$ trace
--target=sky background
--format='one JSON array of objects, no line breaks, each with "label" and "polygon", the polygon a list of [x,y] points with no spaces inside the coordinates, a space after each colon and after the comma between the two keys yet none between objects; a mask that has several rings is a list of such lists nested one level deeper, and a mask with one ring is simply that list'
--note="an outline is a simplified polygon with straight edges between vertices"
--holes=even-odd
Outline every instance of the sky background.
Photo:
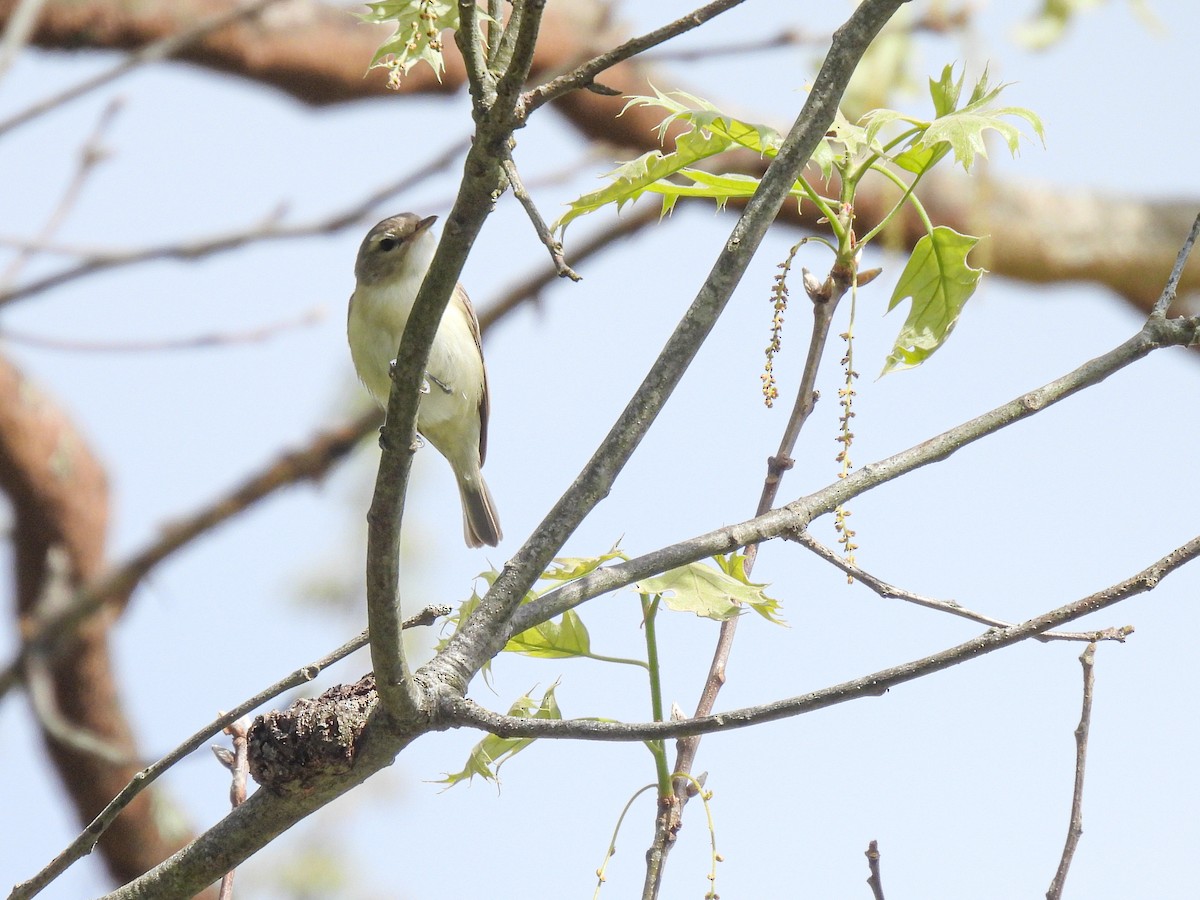
[{"label": "sky background", "polygon": [[[888,899],[1040,897],[1054,874],[1068,822],[1083,645],[1029,642],[860,702],[703,741],[697,767],[707,771],[720,863],[716,888],[725,897],[867,897],[865,846],[878,839]],[[111,473],[113,561],[147,544],[165,523],[226,492],[249,472],[365,406],[343,339],[356,244],[375,219],[406,209],[445,216],[456,186],[453,169],[381,208],[358,228],[321,238],[261,244],[193,263],[157,262],[88,279],[4,309],[0,332],[97,341],[159,340],[259,328],[322,310],[320,321],[262,342],[154,353],[62,353],[7,339],[3,350],[69,410]],[[891,583],[1017,621],[1127,578],[1195,535],[1200,486],[1185,463],[1196,446],[1200,358],[1164,350],[1065,403],[853,502],[859,564]],[[56,204],[82,143],[112,96],[125,102],[105,141],[113,155],[95,174],[58,239],[70,246],[138,247],[247,227],[284,202],[292,222],[344,209],[465,137],[468,99],[379,99],[313,111],[272,90],[178,64],[140,72],[16,131],[0,147],[0,236],[31,236]],[[693,296],[736,220],[695,205],[580,266],[583,282],[557,284],[486,336],[493,410],[486,470],[507,538],[497,550],[465,549],[452,475],[432,450],[418,455],[402,576],[405,610],[466,598],[477,573],[514,553],[606,434]],[[461,767],[478,733],[429,734],[367,785],[298,826],[239,871],[239,897],[587,897],[624,802],[653,777],[652,759],[641,745],[537,744],[502,769],[502,790],[481,782],[443,792],[436,780]],[[138,592],[112,639],[123,691],[146,757],[157,758],[214,715],[332,649],[363,628],[364,517],[379,452],[370,441],[321,485],[290,488],[173,557]],[[1018,161],[996,149],[993,173],[1075,189],[1200,198],[1194,99],[1200,15],[1190,1],[1151,0],[1155,29],[1123,1],[1099,4],[1047,53],[1021,51],[1010,35],[1035,4],[980,3],[970,40],[923,36],[912,69],[922,81],[953,61],[1013,83],[1004,100],[1034,109],[1046,123],[1047,149],[1027,142]],[[1099,647],[1082,837],[1066,896],[1185,898],[1194,890],[1193,850],[1200,841],[1197,702],[1190,688],[1200,571],[1193,564],[1152,592],[1077,626],[1136,625],[1128,644]],[[777,372],[786,402],[766,411],[758,389],[775,267],[799,235],[782,227],[771,231],[714,333],[610,495],[565,546],[566,555],[593,556],[617,542],[633,556],[750,516],[787,416],[807,343],[808,312],[792,311]],[[902,319],[881,316],[903,261],[877,256],[885,275],[860,293],[855,352],[860,372],[853,457],[860,466],[910,446],[1068,371],[1136,333],[1140,316],[1108,293],[1089,286],[1030,286],[987,276],[944,349],[921,369],[874,381]],[[793,545],[764,546],[754,574],[783,605],[786,629],[750,616],[742,623],[719,708],[733,708],[806,692],[940,650],[980,633],[979,625],[879,598]],[[0,703],[0,796],[26,816],[0,843],[0,885],[28,878],[80,830],[46,766],[23,696]],[[564,714],[647,720],[650,706],[642,670],[585,661],[539,661],[503,656],[471,695],[495,710],[556,681]],[[796,48],[664,67],[676,86],[785,129],[817,69],[817,50]],[[610,170],[549,110],[518,135],[517,159],[528,182],[573,166],[575,175],[533,191],[547,218]],[[520,207],[507,195],[487,224],[462,277],[480,310],[545,260]],[[821,375],[822,400],[802,437],[780,500],[793,499],[834,479],[840,344],[832,344]],[[113,66],[118,55],[26,53],[0,83],[0,117]],[[693,709],[716,637],[716,624],[678,613],[660,618],[666,699]],[[792,28],[828,32],[852,5],[799,3],[791,18],[750,2],[686,39],[702,47]],[[181,764],[164,782],[198,828],[227,809],[227,773],[204,750]],[[625,657],[644,653],[636,595],[625,590],[584,608],[596,652]],[[602,897],[636,896],[652,826],[653,796],[644,794],[627,817]],[[707,888],[709,839],[699,804],[689,807],[662,897],[700,897]],[[78,899],[107,889],[98,860],[80,862],[42,896]],[[619,7],[634,34],[692,8],[676,1]],[[358,678],[370,665],[362,653],[332,669],[313,690]],[[573,224],[566,249],[608,220]],[[895,101],[920,114],[930,109],[925,91]],[[823,272],[830,260],[814,247],[799,263]],[[429,635],[413,644],[418,662],[432,653]],[[28,279],[57,265],[49,257],[28,267]],[[832,524],[813,529],[832,545]]]}]

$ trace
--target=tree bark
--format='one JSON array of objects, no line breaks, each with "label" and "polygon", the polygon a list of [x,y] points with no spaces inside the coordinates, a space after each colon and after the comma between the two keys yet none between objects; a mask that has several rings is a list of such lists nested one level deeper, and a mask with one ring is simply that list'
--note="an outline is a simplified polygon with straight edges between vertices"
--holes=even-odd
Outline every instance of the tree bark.
[{"label": "tree bark", "polygon": [[[108,510],[107,480],[103,469],[77,430],[50,398],[28,382],[8,360],[0,356],[0,488],[9,498],[13,513],[12,536],[18,615],[23,636],[34,633],[33,621],[50,597],[53,553],[64,555],[68,565],[60,586],[70,592],[99,574],[103,569]],[[83,825],[91,821],[140,769],[134,736],[120,700],[109,655],[108,632],[117,614],[112,607],[89,619],[43,658],[52,716],[62,721],[59,730],[83,739],[98,739],[126,759],[117,763],[54,735],[43,708],[38,717],[46,747]],[[190,833],[166,823],[179,821],[177,814],[165,815],[164,799],[150,790],[134,801],[98,844],[112,877],[122,884],[144,872],[191,840]],[[26,680],[39,677],[32,663],[25,670]]]}]

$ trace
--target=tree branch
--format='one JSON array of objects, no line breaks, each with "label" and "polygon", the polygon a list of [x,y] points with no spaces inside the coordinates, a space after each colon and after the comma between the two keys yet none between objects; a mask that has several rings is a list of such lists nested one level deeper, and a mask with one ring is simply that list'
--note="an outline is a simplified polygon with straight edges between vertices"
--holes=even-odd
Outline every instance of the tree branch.
[{"label": "tree branch", "polygon": [[694,300],[625,410],[575,481],[501,573],[469,619],[459,629],[442,652],[421,671],[433,682],[461,693],[478,670],[503,647],[509,622],[525,595],[572,532],[608,491],[673,391],[722,311],[801,169],[832,122],[841,95],[857,61],[876,32],[901,4],[901,0],[866,0],[842,28],[802,110]]},{"label": "tree branch", "polygon": [[1093,698],[1095,643],[1090,643],[1079,659],[1083,672],[1083,692],[1081,717],[1075,732],[1076,750],[1076,765],[1069,828],[1059,865],[1046,896],[1048,900],[1057,900],[1061,898],[1067,875],[1079,840],[1082,834],[1082,803],[1087,750]]},{"label": "tree branch", "polygon": [[802,695],[704,717],[658,722],[622,723],[590,719],[541,719],[496,714],[466,699],[443,694],[439,708],[439,721],[452,726],[477,728],[504,738],[579,739],[616,742],[660,740],[715,733],[798,716],[850,701],[879,696],[893,687],[1027,640],[1055,627],[1154,589],[1165,577],[1200,555],[1200,535],[1135,575],[1105,589],[1006,629],[992,629],[966,642],[932,655]]},{"label": "tree branch", "polygon": [[595,76],[651,48],[698,27],[718,15],[744,2],[744,0],[716,0],[662,27],[637,38],[631,39],[541,86],[526,93],[525,106],[530,113],[541,106],[566,94],[593,84]]},{"label": "tree branch", "polygon": [[[890,584],[851,563],[813,537],[809,532],[805,531],[789,537],[792,539],[867,587],[884,599],[896,599],[964,618],[978,623],[1000,628],[1010,628],[1013,624],[966,608],[952,600],[942,600],[922,596]],[[1049,631],[1037,636],[1040,641],[1080,641],[1093,642],[1108,640],[1122,642],[1135,631],[1133,625],[1127,625],[1089,632],[1065,632]]]},{"label": "tree branch", "polygon": [[[294,239],[334,233],[359,223],[376,209],[380,203],[408,190],[433,174],[448,167],[463,154],[469,145],[466,139],[454,143],[422,166],[393,183],[377,189],[344,209],[309,222],[295,225],[279,225],[280,211],[274,212],[259,224],[248,228],[186,242],[154,246],[127,251],[96,251],[76,264],[30,282],[6,290],[0,285],[0,307],[38,294],[63,284],[113,268],[164,259],[192,261],[261,241]],[[21,242],[22,248],[61,250]]]},{"label": "tree branch", "polygon": [[1150,319],[1139,333],[1109,352],[1086,363],[1066,375],[915,446],[864,467],[819,490],[755,518],[718,529],[622,563],[604,567],[520,606],[496,639],[503,642],[525,630],[557,616],[587,600],[647,577],[721,553],[727,553],[761,541],[803,531],[811,521],[861,494],[916,469],[943,460],[964,447],[1000,429],[1043,410],[1090,385],[1095,384],[1159,348],[1170,346],[1191,346],[1200,342],[1200,317],[1185,319]]},{"label": "tree branch", "polygon": [[[141,770],[107,805],[76,839],[35,876],[27,881],[16,885],[8,900],[26,900],[38,894],[73,863],[91,852],[100,836],[108,829],[132,800],[177,763],[201,747],[228,726],[281,694],[312,681],[325,669],[368,644],[368,635],[366,630],[326,656],[295,671],[207,724],[155,763]],[[426,608],[403,623],[404,629],[429,625],[439,618],[449,614],[449,607],[434,605]]]},{"label": "tree branch", "polygon": [[[543,5],[542,0],[527,0],[509,22],[519,27],[512,56],[493,99],[486,84],[472,82],[476,127],[459,190],[428,273],[420,289],[397,352],[385,423],[380,440],[382,451],[373,499],[368,513],[367,600],[372,659],[384,713],[401,723],[413,723],[420,717],[422,700],[411,680],[400,639],[399,540],[413,453],[420,393],[434,336],[472,245],[505,184],[499,149],[507,146],[517,122],[513,109],[519,97],[515,89],[528,78]],[[461,46],[480,40],[473,0],[460,0],[460,14],[470,33],[455,36]],[[477,82],[487,74],[475,72]]]}]

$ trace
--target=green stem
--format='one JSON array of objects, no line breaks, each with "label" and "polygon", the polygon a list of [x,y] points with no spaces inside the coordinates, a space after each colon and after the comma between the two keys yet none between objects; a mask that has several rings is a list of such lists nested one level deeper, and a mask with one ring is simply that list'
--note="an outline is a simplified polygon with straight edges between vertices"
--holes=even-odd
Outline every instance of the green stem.
[{"label": "green stem", "polygon": [[[653,721],[664,722],[659,660],[656,633],[656,616],[661,599],[661,594],[655,594],[653,600],[646,594],[640,594],[644,630],[647,649],[647,658]],[[672,797],[673,791],[671,778],[666,755],[664,742],[660,739],[645,742],[654,757],[657,775],[658,795],[660,799]]]},{"label": "green stem", "polygon": [[876,167],[875,170],[903,189],[904,193],[891,210],[879,223],[862,237],[858,242],[860,246],[870,241],[878,235],[896,215],[906,202],[911,203],[924,224],[927,233],[932,233],[934,227],[930,218],[914,192],[924,173],[918,174],[911,184],[906,184],[900,176],[885,167]]},{"label": "green stem", "polygon": [[843,173],[843,179],[856,185],[863,178],[867,171],[876,167],[880,159],[885,158],[890,151],[899,144],[908,140],[913,136],[924,131],[922,127],[915,127],[906,131],[883,146],[881,151],[874,152],[851,171]]},{"label": "green stem", "polygon": [[648,663],[638,659],[613,657],[589,652],[580,654],[581,657],[600,661],[634,666],[649,669]]},{"label": "green stem", "polygon": [[805,195],[814,203],[829,222],[830,226],[838,240],[839,244],[843,241],[845,236],[835,213],[827,200],[819,195],[803,177],[798,177],[796,181],[800,186]]}]

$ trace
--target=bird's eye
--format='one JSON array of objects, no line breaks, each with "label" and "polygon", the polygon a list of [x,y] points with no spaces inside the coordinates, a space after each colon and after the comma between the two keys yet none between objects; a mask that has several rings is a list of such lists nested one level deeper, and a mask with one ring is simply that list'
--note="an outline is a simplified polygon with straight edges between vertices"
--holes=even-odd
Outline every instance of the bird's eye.
[{"label": "bird's eye", "polygon": [[387,252],[392,250],[399,245],[399,241],[391,237],[384,237],[379,241],[378,245],[381,250]]}]

